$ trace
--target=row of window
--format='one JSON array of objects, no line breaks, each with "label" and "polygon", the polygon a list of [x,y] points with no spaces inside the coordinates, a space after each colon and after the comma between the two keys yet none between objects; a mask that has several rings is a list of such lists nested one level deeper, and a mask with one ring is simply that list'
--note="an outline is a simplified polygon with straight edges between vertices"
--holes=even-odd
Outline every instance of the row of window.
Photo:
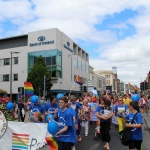
[{"label": "row of window", "polygon": [[110,76],[111,75],[105,75],[106,79],[108,78],[109,80]]},{"label": "row of window", "polygon": [[83,62],[81,65],[81,62],[76,60],[75,58],[73,62],[75,68],[77,68],[83,71],[88,73],[88,68],[89,68],[87,64],[86,66]]},{"label": "row of window", "polygon": [[[10,75],[9,74],[5,74],[4,76],[3,74],[2,81],[5,82],[10,81]],[[13,76],[12,80],[14,81],[18,81],[18,74],[13,74]]]},{"label": "row of window", "polygon": [[[6,58],[4,59],[3,60],[3,65],[10,65],[11,58],[10,60],[10,58]],[[12,61],[13,60],[12,64],[13,63],[14,64],[18,64],[18,57],[13,57]]]}]

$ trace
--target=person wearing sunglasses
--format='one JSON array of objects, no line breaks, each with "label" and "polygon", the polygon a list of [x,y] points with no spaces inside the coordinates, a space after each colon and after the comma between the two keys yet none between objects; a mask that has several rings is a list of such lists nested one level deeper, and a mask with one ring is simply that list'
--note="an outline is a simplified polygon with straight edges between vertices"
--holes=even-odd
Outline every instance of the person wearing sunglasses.
[{"label": "person wearing sunglasses", "polygon": [[129,112],[128,106],[125,104],[124,103],[122,97],[119,97],[118,101],[118,105],[116,105],[115,109],[115,113],[118,124],[119,130],[120,139],[122,136],[122,135],[125,123],[125,120],[122,116],[122,112],[124,114],[128,114]]}]

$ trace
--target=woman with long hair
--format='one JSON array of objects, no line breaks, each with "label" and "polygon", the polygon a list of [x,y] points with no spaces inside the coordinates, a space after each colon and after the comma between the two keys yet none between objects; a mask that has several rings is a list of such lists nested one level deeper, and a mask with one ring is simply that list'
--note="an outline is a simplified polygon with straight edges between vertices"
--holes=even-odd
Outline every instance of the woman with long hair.
[{"label": "woman with long hair", "polygon": [[[109,117],[108,115],[108,111],[110,110],[106,110],[109,109],[109,108],[106,109],[106,103],[107,105],[108,103],[110,108],[110,101],[111,100],[105,99],[107,98],[102,97],[100,103],[98,107],[97,106],[96,114],[99,119],[99,121],[101,129],[101,136],[104,143],[105,143],[104,148],[107,148],[105,149],[110,150],[110,146],[109,145],[111,137],[110,139],[110,132],[109,134],[110,130],[111,122],[111,118],[113,114],[114,113],[110,113]],[[106,111],[106,115],[105,112],[105,110]]]}]

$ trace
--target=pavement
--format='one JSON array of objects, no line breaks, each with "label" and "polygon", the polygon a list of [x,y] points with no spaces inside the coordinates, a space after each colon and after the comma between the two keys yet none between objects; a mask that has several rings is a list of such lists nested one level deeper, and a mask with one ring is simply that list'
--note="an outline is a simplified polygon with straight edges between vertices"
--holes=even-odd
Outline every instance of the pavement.
[{"label": "pavement", "polygon": [[[81,133],[82,137],[82,141],[81,142],[77,142],[75,146],[76,148],[76,150],[105,150],[104,147],[103,149],[104,144],[101,139],[99,140],[94,140],[94,131],[95,131],[94,129],[89,131],[89,136],[87,137],[84,136],[84,128],[82,128],[82,132]],[[116,129],[113,125],[112,130],[110,130],[111,137],[110,146],[111,150],[128,150],[128,147],[127,146],[123,146],[121,143],[118,133],[117,128]],[[149,141],[150,137],[150,133],[143,127],[143,150],[150,150],[150,143]],[[41,149],[42,150],[49,150],[49,147],[47,146]]]}]

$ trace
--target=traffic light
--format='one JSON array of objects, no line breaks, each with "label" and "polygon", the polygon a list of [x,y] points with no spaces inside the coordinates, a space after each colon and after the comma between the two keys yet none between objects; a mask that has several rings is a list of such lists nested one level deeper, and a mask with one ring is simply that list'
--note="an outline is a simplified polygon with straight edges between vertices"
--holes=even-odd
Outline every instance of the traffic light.
[{"label": "traffic light", "polygon": [[144,82],[144,90],[150,89],[149,88],[149,83],[148,82]]},{"label": "traffic light", "polygon": [[50,80],[51,79],[46,77],[46,85],[45,83],[46,87],[46,91],[49,91],[53,85],[50,81]]},{"label": "traffic light", "polygon": [[88,92],[87,87],[88,86],[84,86],[84,92]]},{"label": "traffic light", "polygon": [[140,84],[140,89],[142,92],[142,81]]},{"label": "traffic light", "polygon": [[144,82],[142,82],[142,91],[144,91]]},{"label": "traffic light", "polygon": [[24,87],[18,87],[18,93],[22,94],[23,96],[24,94]]}]

